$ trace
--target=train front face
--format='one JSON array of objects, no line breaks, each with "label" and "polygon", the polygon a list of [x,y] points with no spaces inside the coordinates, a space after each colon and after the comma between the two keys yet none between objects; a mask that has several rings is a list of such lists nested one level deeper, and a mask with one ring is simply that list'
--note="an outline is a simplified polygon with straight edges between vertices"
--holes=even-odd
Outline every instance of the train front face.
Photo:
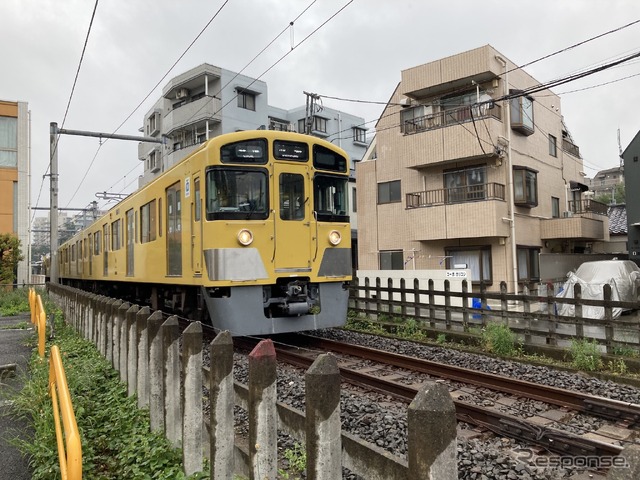
[{"label": "train front face", "polygon": [[326,142],[310,136],[283,132],[253,132],[236,133],[227,143],[211,149],[208,161],[205,198],[206,220],[203,235],[203,253],[206,270],[203,294],[214,327],[229,330],[234,335],[267,334],[309,330],[343,325],[346,319],[348,296],[347,283],[351,278],[351,244],[348,211],[348,161],[345,152]]}]

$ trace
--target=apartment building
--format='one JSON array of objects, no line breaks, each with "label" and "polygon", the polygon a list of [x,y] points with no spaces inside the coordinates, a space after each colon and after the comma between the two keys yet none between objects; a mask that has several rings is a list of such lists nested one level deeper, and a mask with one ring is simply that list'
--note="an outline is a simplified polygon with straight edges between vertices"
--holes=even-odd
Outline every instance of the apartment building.
[{"label": "apartment building", "polygon": [[0,100],[0,233],[13,233],[19,238],[24,259],[18,264],[17,279],[18,284],[28,283],[30,278],[29,259],[29,228],[30,206],[29,200],[30,192],[29,178],[30,164],[30,147],[29,114],[27,102]]},{"label": "apartment building", "polygon": [[[351,159],[351,196],[350,215],[354,248],[357,244],[357,219],[355,163],[362,158],[369,144],[364,118],[316,104],[309,114],[305,105],[288,110],[268,105],[268,87],[265,82],[205,63],[172,78],[163,89],[161,96],[145,115],[144,124],[139,130],[146,136],[164,139],[163,143],[140,142],[137,157],[145,163],[144,172],[139,181],[139,186],[144,185],[196,149],[206,140],[222,134],[245,130],[260,129],[305,132],[328,140],[344,149]],[[304,102],[303,91],[298,93]]]},{"label": "apartment building", "polygon": [[404,70],[401,79],[377,124],[377,134],[362,162],[357,165],[359,232],[359,260],[361,269],[470,269],[475,290],[482,280],[490,290],[498,290],[501,281],[506,281],[510,293],[540,281],[538,254],[551,252],[576,253],[589,251],[595,240],[608,240],[609,230],[606,206],[584,197],[583,162],[562,116],[560,98],[547,89],[533,94],[526,91],[540,83],[491,46],[486,46]]},{"label": "apartment building", "polygon": [[618,195],[617,190],[620,185],[624,185],[624,168],[620,166],[599,171],[596,174],[593,178],[588,180],[589,190],[593,192],[593,196],[597,197],[604,194],[611,196],[611,203],[616,204],[620,202],[624,202],[624,199],[615,197]]},{"label": "apartment building", "polygon": [[624,169],[626,180],[626,184],[629,188],[626,189],[626,203],[628,246],[629,258],[640,265],[640,203],[638,200],[638,190],[634,187],[640,184],[640,130],[632,140],[622,154],[624,165]]}]

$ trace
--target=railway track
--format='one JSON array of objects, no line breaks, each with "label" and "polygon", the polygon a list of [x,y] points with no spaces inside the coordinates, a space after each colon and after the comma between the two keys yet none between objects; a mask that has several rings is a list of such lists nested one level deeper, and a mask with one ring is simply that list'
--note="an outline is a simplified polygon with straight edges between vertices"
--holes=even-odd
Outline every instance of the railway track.
[{"label": "railway track", "polygon": [[[340,372],[345,381],[407,402],[411,401],[418,391],[418,386],[397,381],[401,377],[373,375],[376,371],[389,366],[486,389],[523,398],[531,399],[560,407],[563,411],[570,410],[613,421],[618,429],[637,429],[640,425],[640,405],[632,404],[506,377],[470,370],[351,344],[298,334],[277,337],[276,352],[279,359],[302,368],[308,368],[313,362],[317,354],[328,351],[339,355]],[[622,452],[624,440],[620,439],[608,441],[604,436],[584,436],[550,427],[542,423],[501,412],[495,409],[457,399],[453,396],[458,420],[483,428],[499,435],[516,439],[530,445],[534,445],[563,456],[615,456]],[[249,350],[258,343],[256,339],[234,338],[236,347]],[[351,368],[344,365],[358,363],[353,358],[363,361],[379,363],[384,367]]]}]

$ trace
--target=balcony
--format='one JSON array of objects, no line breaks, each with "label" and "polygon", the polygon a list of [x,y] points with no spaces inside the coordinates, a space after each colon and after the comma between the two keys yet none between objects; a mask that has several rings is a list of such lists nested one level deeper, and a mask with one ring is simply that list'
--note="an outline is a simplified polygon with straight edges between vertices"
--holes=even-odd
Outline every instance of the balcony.
[{"label": "balcony", "polygon": [[608,231],[608,218],[604,217],[602,220],[580,216],[569,216],[561,218],[545,219],[541,220],[541,240],[566,239],[599,240],[606,240],[605,231],[605,226]]},{"label": "balcony", "polygon": [[580,157],[579,147],[571,142],[563,138],[562,143],[562,150],[577,158],[581,158]]},{"label": "balcony", "polygon": [[184,126],[189,125],[206,120],[212,120],[218,122],[222,121],[220,112],[221,108],[219,99],[211,97],[203,97],[193,101],[182,104],[176,108],[168,112],[163,119],[164,134],[170,135],[174,131]]},{"label": "balcony", "polygon": [[473,106],[469,105],[460,108],[447,110],[415,118],[410,120],[406,120],[401,126],[402,133],[408,135],[464,123],[472,121],[472,113],[474,120],[486,118],[494,118],[502,121],[501,106],[493,103]]},{"label": "balcony", "polygon": [[577,201],[569,201],[569,211],[575,214],[579,214],[592,213],[607,216],[608,214],[608,206],[600,202],[594,200],[588,199],[585,199]]},{"label": "balcony", "polygon": [[406,209],[429,207],[437,205],[445,205],[457,203],[473,202],[491,200],[505,200],[505,185],[496,183],[489,183],[445,189],[441,189],[409,193],[406,194]]}]

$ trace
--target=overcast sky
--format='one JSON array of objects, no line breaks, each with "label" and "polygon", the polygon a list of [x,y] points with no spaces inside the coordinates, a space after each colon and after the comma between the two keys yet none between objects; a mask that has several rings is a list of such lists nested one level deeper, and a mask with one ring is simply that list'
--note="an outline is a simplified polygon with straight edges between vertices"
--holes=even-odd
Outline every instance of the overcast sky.
[{"label": "overcast sky", "polygon": [[[430,2],[422,0],[229,0],[207,29],[155,91],[117,132],[137,136],[145,114],[170,78],[204,62],[238,72],[308,6],[313,5],[294,23],[293,32],[287,32],[243,72],[257,78],[296,45],[292,52],[260,78],[268,84],[269,105],[288,109],[305,104],[304,90],[324,95],[369,101],[387,101],[400,79],[401,70],[488,44],[519,65],[640,19],[639,0],[540,0],[533,2],[500,0]],[[223,4],[225,0],[102,0],[98,6],[65,125],[68,129],[112,132],[126,119],[163,76]],[[0,99],[27,101],[31,112],[32,146],[31,178],[33,207],[49,205],[49,181],[41,182],[49,161],[49,122],[56,121],[61,127],[94,6],[94,0],[0,0]],[[561,96],[564,119],[584,158],[585,172],[592,177],[597,170],[618,166],[617,128],[620,132],[623,150],[640,129],[640,61],[636,60],[553,90]],[[137,159],[137,142],[108,141],[100,148],[97,138],[63,136],[59,143],[60,207],[84,207],[95,199],[96,191],[129,192],[135,189],[144,164]],[[542,83],[640,50],[640,23],[527,67],[527,71]],[[372,128],[382,109],[382,105],[325,100],[325,105],[364,117]],[[301,44],[299,43],[347,3],[347,7]],[[616,80],[610,84],[566,94],[562,94]]]}]

